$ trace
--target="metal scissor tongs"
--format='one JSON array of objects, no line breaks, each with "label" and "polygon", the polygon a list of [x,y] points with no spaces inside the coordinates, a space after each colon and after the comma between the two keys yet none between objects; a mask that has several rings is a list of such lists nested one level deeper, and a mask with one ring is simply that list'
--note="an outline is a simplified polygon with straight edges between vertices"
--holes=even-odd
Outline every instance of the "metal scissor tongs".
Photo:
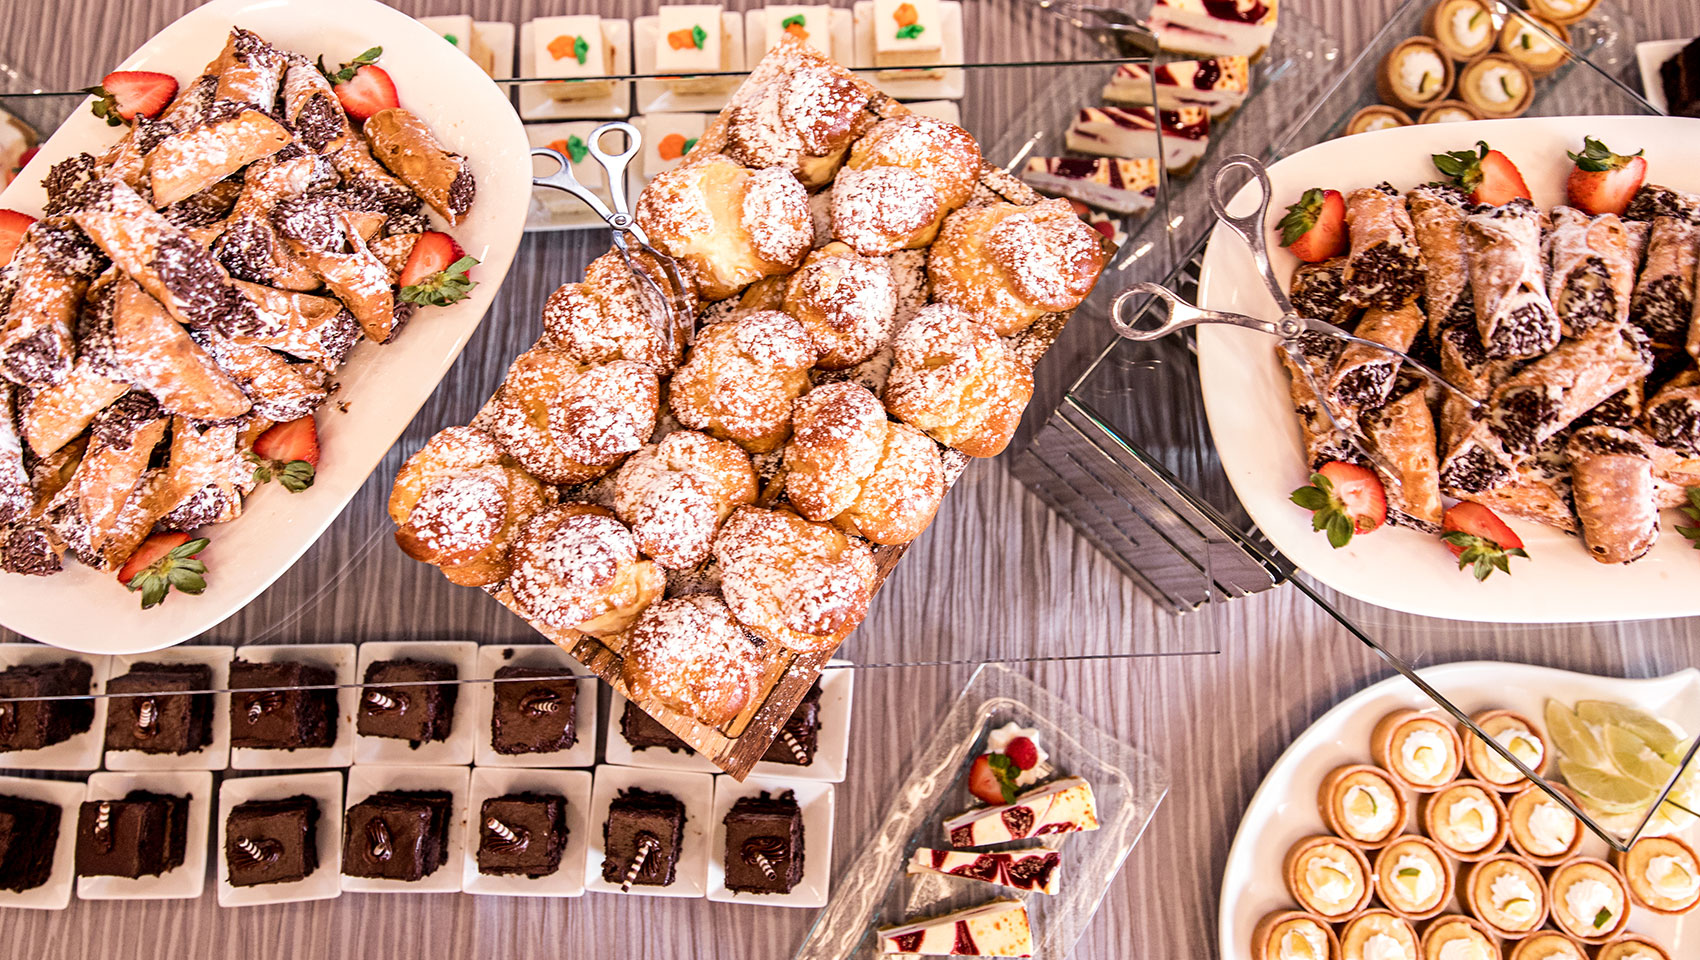
[{"label": "metal scissor tongs", "polygon": [[1125,56],[1149,55],[1158,52],[1156,37],[1147,27],[1137,21],[1131,11],[1107,4],[1098,4],[1069,0],[1028,0],[1041,9],[1056,15]]},{"label": "metal scissor tongs", "polygon": [[[614,120],[596,127],[585,140],[589,154],[606,171],[611,207],[573,175],[569,159],[550,147],[532,148],[531,156],[551,159],[560,166],[552,175],[532,177],[533,185],[566,191],[579,199],[607,223],[612,232],[613,244],[637,282],[636,287],[650,309],[651,319],[668,351],[675,350],[680,330],[688,346],[694,335],[694,314],[685,292],[686,288],[676,263],[650,245],[643,231],[636,225],[626,194],[626,167],[641,149],[641,133],[629,123]],[[619,153],[608,154],[601,146],[603,136],[617,131],[626,137],[626,147]],[[657,278],[652,272],[659,267],[665,277]]]}]

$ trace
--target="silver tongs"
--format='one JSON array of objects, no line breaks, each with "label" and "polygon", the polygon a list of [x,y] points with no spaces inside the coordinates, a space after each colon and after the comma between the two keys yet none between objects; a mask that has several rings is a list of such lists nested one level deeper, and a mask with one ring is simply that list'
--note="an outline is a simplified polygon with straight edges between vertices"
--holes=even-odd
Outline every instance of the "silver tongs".
[{"label": "silver tongs", "polygon": [[[569,159],[550,147],[532,148],[531,156],[551,159],[560,166],[552,175],[532,177],[533,185],[565,191],[580,199],[610,227],[615,248],[633,276],[663,344],[669,353],[678,347],[677,335],[682,329],[686,346],[694,337],[694,312],[685,293],[685,286],[676,262],[650,245],[643,231],[635,222],[626,193],[626,169],[641,148],[642,136],[634,126],[622,121],[612,121],[597,126],[585,140],[589,154],[606,172],[611,206],[574,177]],[[619,153],[608,154],[601,146],[603,136],[616,132],[624,134],[627,146]],[[664,272],[664,281],[653,276],[652,268],[638,258],[640,253]]]},{"label": "silver tongs", "polygon": [[1028,0],[1042,10],[1058,16],[1112,49],[1129,56],[1148,55],[1158,53],[1158,45],[1155,35],[1145,26],[1137,21],[1131,11],[1111,5],[1082,2],[1078,0]]}]

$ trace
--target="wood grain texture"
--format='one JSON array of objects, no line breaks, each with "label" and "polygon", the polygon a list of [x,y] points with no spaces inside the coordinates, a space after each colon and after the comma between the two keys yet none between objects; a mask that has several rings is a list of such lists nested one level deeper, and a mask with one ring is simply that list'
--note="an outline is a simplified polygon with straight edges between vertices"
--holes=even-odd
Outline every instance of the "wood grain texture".
[{"label": "wood grain texture", "polygon": [[[1035,680],[1074,699],[1083,713],[1166,762],[1174,786],[1073,956],[1077,958],[1213,959],[1219,877],[1238,820],[1258,782],[1291,738],[1341,698],[1392,671],[1290,586],[1175,620],[1155,607],[994,461],[972,464],[842,652],[858,663],[1217,649],[1221,655],[1037,664],[1024,668]],[[317,903],[223,911],[209,891],[195,902],[74,902],[67,912],[3,911],[5,957],[246,960],[592,957],[699,960],[784,960],[805,937],[813,912],[691,901],[595,896],[563,901],[441,895],[352,895]],[[325,538],[251,607],[210,634],[209,640],[239,643],[474,638],[494,642],[528,642],[535,634],[480,591],[450,588],[435,571],[406,559],[391,543],[383,503],[399,463],[442,424],[466,422],[498,383],[510,359],[538,335],[538,310],[547,294],[607,245],[604,235],[575,233],[527,238],[489,318],[437,393]],[[1418,664],[1495,657],[1619,675],[1655,675],[1696,663],[1696,630],[1687,622],[1531,629],[1481,628],[1371,613],[1382,635]],[[918,740],[947,709],[971,666],[864,669],[858,677],[849,779],[838,790],[836,868],[842,868],[881,813]],[[21,63],[56,88],[82,87],[192,4],[189,0],[20,0],[0,18],[0,59]],[[1319,23],[1350,53],[1370,35],[1396,0],[1311,0],[1288,8]],[[418,14],[474,12],[479,18],[520,22],[537,15],[582,11],[586,4],[528,0],[398,0],[397,6]],[[1700,34],[1700,7],[1675,0],[1620,0],[1643,39]],[[1049,49],[1044,23],[970,42],[981,59]],[[1004,75],[972,93],[966,112],[1004,109],[1031,88]],[[599,9],[623,17],[651,10],[654,2],[602,2]],[[1079,373],[1053,358],[1038,373],[1054,385]]]}]

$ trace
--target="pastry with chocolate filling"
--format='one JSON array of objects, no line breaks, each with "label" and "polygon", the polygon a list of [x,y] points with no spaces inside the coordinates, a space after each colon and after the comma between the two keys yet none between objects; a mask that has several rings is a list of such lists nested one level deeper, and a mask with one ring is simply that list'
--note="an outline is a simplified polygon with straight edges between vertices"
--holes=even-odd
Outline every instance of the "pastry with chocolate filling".
[{"label": "pastry with chocolate filling", "polygon": [[1344,298],[1358,306],[1397,309],[1417,295],[1423,279],[1423,270],[1413,224],[1402,197],[1389,185],[1354,190],[1347,199],[1347,220],[1350,238],[1350,249],[1344,275]]},{"label": "pastry with chocolate filling", "polygon": [[623,885],[668,886],[675,882],[677,862],[680,856],[686,815],[683,803],[669,793],[627,788],[611,802],[607,819],[603,825],[605,857],[600,867],[604,882]]},{"label": "pastry with chocolate filling", "polygon": [[85,801],[79,809],[75,863],[78,876],[111,876],[131,878],[160,875],[181,866],[185,859],[190,798],[135,789],[121,798]]},{"label": "pastry with chocolate filling", "polygon": [[735,892],[760,894],[789,892],[802,880],[805,860],[805,840],[803,815],[792,791],[787,790],[775,797],[766,792],[737,799],[723,819],[726,839],[725,858],[725,881],[727,888]]},{"label": "pastry with chocolate filling", "polygon": [[1328,321],[1349,331],[1359,308],[1344,298],[1345,257],[1337,257],[1317,263],[1303,263],[1296,268],[1289,288],[1289,301],[1301,316]]},{"label": "pastry with chocolate filling", "polygon": [[[332,747],[336,741],[338,710],[335,672],[329,668],[301,662],[251,662],[239,658],[232,661],[229,674],[231,743],[233,747],[288,750]],[[285,689],[317,686],[325,689]]]},{"label": "pastry with chocolate filling", "polygon": [[1602,563],[1629,563],[1645,555],[1653,546],[1659,534],[1658,504],[1652,457],[1643,443],[1627,430],[1597,425],[1575,431],[1565,449],[1570,464],[1577,514],[1581,522],[1584,542],[1592,557]]},{"label": "pastry with chocolate filling", "polygon": [[152,467],[155,451],[164,438],[169,420],[148,394],[133,391],[96,416],[87,447],[68,478],[46,503],[44,517],[58,536],[82,562],[99,570],[116,570],[147,534],[157,515],[128,509],[133,503],[145,512],[155,505],[150,498],[132,498],[157,472]]},{"label": "pastry with chocolate filling", "polygon": [[[69,658],[58,662],[35,665],[18,665],[0,671],[0,752],[39,749],[63,742],[73,736],[90,730],[95,704],[88,698],[93,668],[86,660]],[[14,699],[10,698],[67,698],[63,699]]]},{"label": "pastry with chocolate filling", "polygon": [[317,801],[304,794],[281,799],[249,801],[233,806],[226,820],[224,852],[230,885],[240,887],[299,881],[312,874],[318,867],[317,823],[321,816]]},{"label": "pastry with chocolate filling", "polygon": [[1436,428],[1424,385],[1400,384],[1393,400],[1359,417],[1365,434],[1394,472],[1378,463],[1376,468],[1386,488],[1394,522],[1438,534],[1443,515],[1436,449]]},{"label": "pastry with chocolate filling", "polygon": [[61,383],[70,375],[75,359],[74,333],[82,300],[92,281],[106,266],[105,258],[68,219],[54,218],[30,224],[9,264],[11,295],[0,297],[0,375],[21,385],[44,386]]},{"label": "pastry with chocolate filling", "polygon": [[[1646,401],[1643,417],[1645,429],[1650,437],[1661,445],[1688,456],[1700,455],[1700,373],[1690,370],[1679,374]],[[1633,424],[1614,424],[1627,427]]]},{"label": "pastry with chocolate filling", "polygon": [[1551,213],[1551,227],[1546,240],[1549,260],[1547,278],[1549,296],[1562,323],[1564,336],[1576,337],[1604,323],[1627,323],[1637,264],[1623,223],[1614,213],[1592,217],[1571,207],[1558,206]]},{"label": "pastry with chocolate filling", "polygon": [[348,808],[344,822],[344,847],[342,873],[349,876],[417,882],[442,867],[447,851],[450,820],[454,815],[452,795],[446,791],[381,791]]},{"label": "pastry with chocolate filling", "polygon": [[388,170],[405,183],[451,225],[456,225],[472,208],[476,191],[476,182],[466,157],[449,151],[440,144],[427,126],[415,115],[399,106],[377,111],[365,121],[362,130],[370,145],[372,153]]},{"label": "pastry with chocolate filling", "polygon": [[456,664],[404,658],[376,661],[367,666],[363,682],[369,686],[362,691],[357,719],[358,735],[405,740],[415,749],[427,742],[447,740],[450,735],[458,692]]},{"label": "pastry with chocolate filling", "polygon": [[521,875],[534,878],[552,875],[558,871],[569,833],[566,817],[567,799],[559,795],[523,792],[486,799],[481,806],[478,825],[480,839],[476,855],[479,872],[488,875]]},{"label": "pastry with chocolate filling", "polygon": [[0,795],[0,889],[19,893],[45,885],[51,876],[63,811],[58,804],[38,800]]},{"label": "pastry with chocolate filling", "polygon": [[180,755],[196,752],[212,743],[213,697],[207,694],[193,695],[188,691],[210,691],[212,684],[212,667],[203,663],[170,663],[142,662],[133,664],[128,673],[110,679],[105,687],[109,696],[105,741],[107,750],[134,750],[146,753]]},{"label": "pastry with chocolate filling", "polygon": [[820,703],[822,692],[818,678],[782,726],[777,737],[772,741],[761,758],[762,761],[789,765],[810,766],[817,755],[821,728]]},{"label": "pastry with chocolate filling", "polygon": [[1558,344],[1562,325],[1547,294],[1541,254],[1541,214],[1529,200],[1519,197],[1503,205],[1468,214],[1465,228],[1477,327],[1489,357],[1514,360],[1541,356]]},{"label": "pastry with chocolate filling", "polygon": [[494,675],[491,727],[491,744],[496,753],[506,755],[554,753],[570,749],[577,741],[576,714],[578,684],[562,668],[539,668],[508,665],[498,668]]},{"label": "pastry with chocolate filling", "polygon": [[[1395,354],[1365,344],[1351,343],[1346,345],[1335,364],[1329,383],[1330,400],[1340,408],[1354,415],[1384,405],[1392,394],[1401,361]],[[1402,352],[1407,352],[1424,326],[1424,314],[1413,299],[1395,309],[1371,308],[1365,311],[1354,332],[1356,336]]]},{"label": "pastry with chocolate filling", "polygon": [[286,199],[275,206],[270,215],[271,223],[298,261],[323,281],[325,285],[352,312],[368,339],[379,344],[389,341],[412,306],[405,304],[398,305],[388,268],[367,245],[384,219],[382,215],[353,210],[341,205],[333,194],[321,193]]},{"label": "pastry with chocolate filling", "polygon": [[1653,339],[1655,346],[1668,349],[1686,345],[1689,340],[1696,295],[1695,274],[1700,258],[1700,224],[1673,216],[1660,215],[1654,218],[1647,239],[1645,260],[1630,302],[1630,319]]}]

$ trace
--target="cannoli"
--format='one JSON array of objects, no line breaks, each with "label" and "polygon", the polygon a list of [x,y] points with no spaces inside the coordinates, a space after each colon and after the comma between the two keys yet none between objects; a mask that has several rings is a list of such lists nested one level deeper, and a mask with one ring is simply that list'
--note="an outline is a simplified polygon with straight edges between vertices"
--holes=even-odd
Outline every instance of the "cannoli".
[{"label": "cannoli", "polygon": [[1700,225],[1676,218],[1661,216],[1654,220],[1648,236],[1646,259],[1631,300],[1630,319],[1651,337],[1656,348],[1668,350],[1683,346],[1689,342],[1695,301],[1695,269],[1700,256]]},{"label": "cannoli", "polygon": [[74,475],[83,458],[90,440],[90,434],[85,431],[50,454],[34,456],[30,469],[30,475],[34,496],[30,516],[38,520],[43,517],[48,506]]},{"label": "cannoli", "polygon": [[1320,263],[1303,263],[1295,271],[1289,288],[1289,300],[1296,312],[1305,317],[1327,321],[1350,331],[1358,311],[1356,306],[1344,298],[1345,257],[1337,257]]},{"label": "cannoli", "polygon": [[333,194],[343,208],[381,212],[388,217],[384,232],[388,234],[417,233],[431,229],[430,222],[424,211],[425,205],[409,186],[389,173],[371,154],[365,140],[357,138],[354,142],[329,158],[344,181],[344,186]]},{"label": "cannoli", "polygon": [[15,390],[8,384],[0,382],[0,529],[9,526],[29,516],[34,501],[30,476],[24,462],[22,441],[16,427]]},{"label": "cannoli", "polygon": [[1350,251],[1344,275],[1345,298],[1356,305],[1395,309],[1418,295],[1423,277],[1423,268],[1411,218],[1400,195],[1389,185],[1383,184],[1377,187],[1354,190],[1347,199],[1347,221],[1350,237]]},{"label": "cannoli", "polygon": [[328,156],[333,155],[358,139],[329,82],[309,59],[299,56],[290,56],[285,72],[282,88],[283,116],[295,132],[298,142],[311,151]]},{"label": "cannoli", "polygon": [[1691,369],[1680,374],[1663,387],[1646,402],[1642,423],[1648,435],[1659,444],[1686,455],[1700,456],[1700,372]]},{"label": "cannoli", "polygon": [[25,522],[8,528],[0,528],[0,572],[34,576],[50,576],[61,572],[64,544],[50,528],[37,522]]},{"label": "cannoli", "polygon": [[105,267],[104,258],[70,222],[60,217],[32,224],[13,260],[15,288],[0,316],[0,375],[22,385],[50,385],[63,382],[72,369],[75,351],[73,330],[80,305],[92,279]]},{"label": "cannoli", "polygon": [[1407,203],[1424,269],[1423,294],[1430,338],[1439,342],[1444,328],[1467,321],[1475,326],[1474,303],[1470,290],[1468,246],[1464,231],[1463,195],[1454,188],[1437,183],[1415,188],[1407,194]]},{"label": "cannoli", "polygon": [[158,303],[127,276],[115,282],[111,315],[114,350],[118,366],[124,371],[124,380],[152,394],[164,411],[200,419],[221,420],[237,416],[250,409],[250,401]]},{"label": "cannoli", "polygon": [[1334,348],[1314,355],[1298,349],[1297,355],[1282,347],[1275,348],[1290,377],[1290,396],[1299,420],[1308,466],[1313,470],[1330,461],[1359,462],[1362,458],[1351,438],[1337,427],[1323,406],[1312,385],[1325,383],[1326,373],[1338,348],[1338,341],[1327,340]]},{"label": "cannoli", "polygon": [[1627,220],[1650,222],[1662,216],[1675,218],[1700,223],[1700,194],[1690,193],[1656,184],[1647,183],[1640,187],[1628,206],[1624,215]]},{"label": "cannoli", "polygon": [[1577,533],[1578,526],[1574,511],[1571,475],[1565,451],[1569,433],[1562,431],[1542,444],[1535,456],[1515,466],[1504,483],[1479,491],[1461,493],[1461,499],[1477,502],[1504,516],[1512,516],[1553,527],[1568,533]]},{"label": "cannoli", "polygon": [[255,333],[232,335],[231,340],[239,344],[262,346],[317,364],[333,372],[341,365],[361,335],[361,326],[342,303],[332,298],[283,290],[237,281],[236,286],[256,304],[261,320]]},{"label": "cannoli", "polygon": [[1435,422],[1427,401],[1425,387],[1419,383],[1364,417],[1362,422],[1365,433],[1383,459],[1397,469],[1397,495],[1389,487],[1390,505],[1417,523],[1412,525],[1438,532],[1444,508],[1440,496]]},{"label": "cannoli", "polygon": [[156,207],[164,207],[197,193],[254,161],[281,150],[291,139],[289,129],[259,108],[233,101],[218,100],[205,111],[198,124],[168,136],[146,154],[145,169]]},{"label": "cannoli", "polygon": [[218,239],[243,187],[232,179],[215,183],[198,193],[161,210],[167,221],[182,230],[197,244],[208,246]]},{"label": "cannoli", "polygon": [[164,438],[168,420],[151,397],[134,390],[102,412],[94,421],[89,447],[69,480],[48,505],[46,514],[54,530],[83,562],[98,569],[110,569],[104,547],[119,529],[124,508],[143,480],[155,449]]},{"label": "cannoli", "polygon": [[180,416],[172,421],[172,439],[165,466],[170,481],[160,490],[158,528],[172,530],[188,530],[236,519],[242,511],[243,498],[253,487],[253,464],[244,458],[244,452],[251,449],[254,438],[272,424],[261,417],[228,424],[196,423]]},{"label": "cannoli", "polygon": [[1581,522],[1583,539],[1592,557],[1602,563],[1629,563],[1643,556],[1657,540],[1659,527],[1652,459],[1648,450],[1630,432],[1616,428],[1599,426],[1579,429],[1565,447],[1572,474],[1576,510]]},{"label": "cannoli", "polygon": [[475,181],[466,157],[444,149],[425,124],[409,111],[396,107],[379,111],[366,121],[363,130],[373,154],[389,171],[406,184],[452,225],[458,224],[472,206],[475,194]]},{"label": "cannoli", "polygon": [[339,180],[328,160],[292,144],[272,156],[255,162],[245,173],[241,192],[213,252],[234,278],[289,290],[310,291],[321,285],[317,276],[297,261],[277,235],[268,216],[279,202]]},{"label": "cannoli", "polygon": [[1540,253],[1541,219],[1539,211],[1525,198],[1467,216],[1465,231],[1469,241],[1470,278],[1478,331],[1490,357],[1501,359],[1527,359],[1545,354],[1559,343],[1561,325],[1546,292]]},{"label": "cannoli", "polygon": [[20,429],[31,451],[40,457],[53,454],[86,430],[95,417],[129,390],[129,385],[97,373],[91,363],[79,361],[65,380],[58,384],[30,391],[19,405]]},{"label": "cannoli", "polygon": [[[1352,413],[1375,408],[1386,402],[1393,390],[1396,376],[1402,361],[1394,355],[1367,345],[1353,343],[1345,346],[1328,381],[1329,398],[1340,408]],[[1409,348],[1424,324],[1424,316],[1414,300],[1393,309],[1369,308],[1357,325],[1356,336],[1382,344],[1402,352]]]},{"label": "cannoli", "polygon": [[269,113],[276,101],[287,59],[281,52],[256,34],[238,27],[232,29],[224,49],[216,63],[215,99],[248,105]]},{"label": "cannoli", "polygon": [[[1438,346],[1440,372],[1449,382],[1480,402],[1487,400],[1493,389],[1509,375],[1515,364],[1511,361],[1490,359],[1481,341],[1474,318],[1472,298],[1466,294],[1456,301],[1455,309],[1444,318]],[[1472,421],[1472,410],[1459,398],[1447,390],[1442,397],[1439,430],[1443,450],[1450,450],[1460,440]]]},{"label": "cannoli", "polygon": [[314,411],[328,396],[329,375],[325,369],[313,363],[291,363],[283,356],[263,347],[239,343],[209,331],[193,331],[190,336],[214,359],[222,371],[240,386],[252,402],[252,411],[257,416],[280,422],[297,419]]},{"label": "cannoli", "polygon": [[279,203],[270,216],[273,225],[290,245],[294,257],[320,277],[353,314],[370,340],[383,343],[393,334],[397,320],[397,307],[388,269],[369,249],[358,227],[360,217],[338,207],[332,200],[322,196],[308,196]]},{"label": "cannoli", "polygon": [[1566,205],[1553,209],[1548,240],[1548,295],[1561,321],[1564,336],[1579,337],[1600,324],[1627,322],[1636,272],[1628,232],[1617,215],[1608,214],[1592,217]]}]

